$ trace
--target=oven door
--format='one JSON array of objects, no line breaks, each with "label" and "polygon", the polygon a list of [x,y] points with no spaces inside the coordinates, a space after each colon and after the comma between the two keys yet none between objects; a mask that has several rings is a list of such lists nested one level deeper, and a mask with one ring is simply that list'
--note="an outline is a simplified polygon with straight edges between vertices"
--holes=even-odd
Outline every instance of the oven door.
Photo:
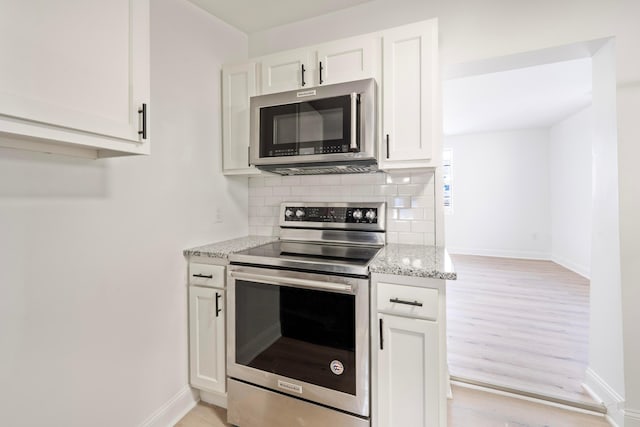
[{"label": "oven door", "polygon": [[365,278],[361,279],[264,268],[230,265],[228,276],[228,375],[234,378],[307,400],[363,416],[369,416],[369,281]]}]

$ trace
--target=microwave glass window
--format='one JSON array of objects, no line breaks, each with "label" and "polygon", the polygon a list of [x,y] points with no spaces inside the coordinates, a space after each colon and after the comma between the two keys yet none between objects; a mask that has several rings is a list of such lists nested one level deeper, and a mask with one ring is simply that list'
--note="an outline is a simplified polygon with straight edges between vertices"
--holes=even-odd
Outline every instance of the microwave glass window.
[{"label": "microwave glass window", "polygon": [[351,105],[349,96],[331,98],[262,108],[260,112],[260,151],[261,157],[275,157],[295,155],[305,155],[339,153],[348,151],[351,134]]}]

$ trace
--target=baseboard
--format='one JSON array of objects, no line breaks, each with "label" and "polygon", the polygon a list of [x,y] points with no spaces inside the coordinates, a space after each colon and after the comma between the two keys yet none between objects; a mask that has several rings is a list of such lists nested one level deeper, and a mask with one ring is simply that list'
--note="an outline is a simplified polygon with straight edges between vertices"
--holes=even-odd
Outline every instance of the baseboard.
[{"label": "baseboard", "polygon": [[198,401],[198,392],[187,385],[185,385],[181,390],[158,409],[139,425],[139,427],[172,427],[194,407]]},{"label": "baseboard", "polygon": [[552,255],[551,260],[556,263],[576,273],[585,278],[590,279],[590,273],[589,268],[575,263],[557,256]]},{"label": "baseboard", "polygon": [[486,256],[491,257],[524,259],[539,260],[550,260],[551,258],[549,253],[543,252],[516,251],[510,250],[482,249],[447,247],[447,251],[451,254]]},{"label": "baseboard", "polygon": [[587,368],[585,378],[585,382],[583,386],[587,392],[597,401],[601,402],[607,409],[607,419],[613,427],[625,426],[625,422],[624,399],[605,381],[595,372],[591,368]]},{"label": "baseboard", "polygon": [[624,416],[625,422],[624,426],[627,427],[640,427],[640,410],[625,409],[624,411],[625,417]]}]

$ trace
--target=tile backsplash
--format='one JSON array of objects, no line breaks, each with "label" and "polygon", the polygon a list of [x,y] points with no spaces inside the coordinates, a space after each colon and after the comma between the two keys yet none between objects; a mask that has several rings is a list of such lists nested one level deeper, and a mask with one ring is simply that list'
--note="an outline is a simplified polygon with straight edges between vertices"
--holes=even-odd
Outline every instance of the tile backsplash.
[{"label": "tile backsplash", "polygon": [[430,245],[435,244],[435,229],[434,176],[433,171],[388,174],[381,172],[370,174],[320,175],[292,176],[261,176],[249,178],[249,232],[253,235],[279,235],[279,214],[280,204],[285,201],[318,202],[387,202],[387,242],[392,243],[425,244]]}]

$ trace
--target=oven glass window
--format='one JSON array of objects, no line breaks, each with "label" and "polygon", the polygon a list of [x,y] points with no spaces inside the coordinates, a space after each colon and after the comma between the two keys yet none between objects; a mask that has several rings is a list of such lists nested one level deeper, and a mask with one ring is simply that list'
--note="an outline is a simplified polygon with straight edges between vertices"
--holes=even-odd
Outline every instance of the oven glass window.
[{"label": "oven glass window", "polygon": [[351,135],[351,96],[339,96],[341,97],[328,98],[297,103],[260,108],[260,157],[278,157],[282,156],[324,154],[348,152]]},{"label": "oven glass window", "polygon": [[236,299],[236,363],[264,371],[351,394],[356,395],[355,350],[355,296],[322,291],[304,289],[237,280],[235,293]]}]

